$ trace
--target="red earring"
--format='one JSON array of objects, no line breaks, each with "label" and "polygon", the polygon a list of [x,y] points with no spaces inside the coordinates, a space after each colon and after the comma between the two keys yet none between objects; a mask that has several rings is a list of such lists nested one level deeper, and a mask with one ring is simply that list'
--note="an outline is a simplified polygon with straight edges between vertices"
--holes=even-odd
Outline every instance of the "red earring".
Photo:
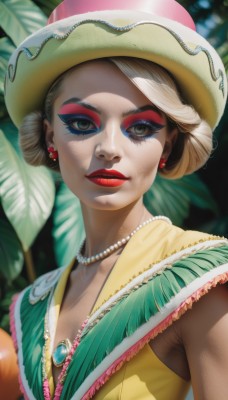
[{"label": "red earring", "polygon": [[52,147],[48,147],[47,149],[49,154],[49,158],[55,162],[57,161],[58,157],[58,152]]},{"label": "red earring", "polygon": [[159,169],[161,169],[165,168],[167,160],[168,159],[162,158],[161,158],[159,162]]}]

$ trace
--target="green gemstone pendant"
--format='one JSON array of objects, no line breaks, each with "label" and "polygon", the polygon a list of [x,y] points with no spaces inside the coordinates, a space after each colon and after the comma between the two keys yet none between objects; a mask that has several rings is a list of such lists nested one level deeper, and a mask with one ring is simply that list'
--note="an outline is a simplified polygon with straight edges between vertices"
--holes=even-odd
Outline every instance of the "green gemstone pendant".
[{"label": "green gemstone pendant", "polygon": [[64,363],[69,353],[72,346],[72,345],[69,339],[68,338],[59,342],[53,352],[52,357],[53,362],[56,367],[61,367]]}]

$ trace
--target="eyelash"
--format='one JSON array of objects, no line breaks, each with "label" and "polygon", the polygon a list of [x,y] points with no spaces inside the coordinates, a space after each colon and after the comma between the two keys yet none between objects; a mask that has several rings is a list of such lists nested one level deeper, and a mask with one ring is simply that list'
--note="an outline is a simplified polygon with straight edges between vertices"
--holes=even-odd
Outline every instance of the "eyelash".
[{"label": "eyelash", "polygon": [[[88,116],[82,115],[66,115],[68,114],[63,115],[59,114],[59,117],[62,121],[66,127],[69,132],[73,134],[80,135],[85,135],[83,136],[97,132],[100,128],[96,125],[94,121],[89,118]],[[94,127],[89,129],[83,130],[79,128],[74,127],[73,124],[77,124],[81,122],[85,122],[90,124]]]},{"label": "eyelash", "polygon": [[[132,139],[136,141],[141,141],[151,137],[157,132],[165,126],[152,121],[144,120],[138,120],[140,121],[136,121],[132,124],[128,124],[130,125],[127,128],[125,127],[122,128],[123,133]],[[139,126],[144,127],[148,129],[150,133],[145,133],[142,135],[137,134],[135,133],[131,133],[130,130],[131,129]]]},{"label": "eyelash", "polygon": [[[72,134],[85,136],[91,134],[96,133],[100,131],[100,127],[98,127],[92,119],[86,115],[59,114],[59,117],[62,121],[66,127],[68,131]],[[142,141],[147,139],[153,136],[157,132],[165,126],[152,120],[139,120],[132,123],[131,122],[122,127],[121,129],[124,135],[130,138],[135,141]],[[84,130],[75,127],[72,125],[80,122],[84,122],[88,123],[94,127]],[[142,134],[138,134],[134,132],[130,132],[130,129],[140,127],[138,126],[145,128],[150,131]]]}]

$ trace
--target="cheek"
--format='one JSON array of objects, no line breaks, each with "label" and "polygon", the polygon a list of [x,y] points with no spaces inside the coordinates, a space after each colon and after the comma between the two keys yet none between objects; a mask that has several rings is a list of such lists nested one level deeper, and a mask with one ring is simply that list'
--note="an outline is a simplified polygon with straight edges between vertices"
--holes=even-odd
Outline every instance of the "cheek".
[{"label": "cheek", "polygon": [[140,174],[146,176],[144,177],[153,176],[154,170],[156,174],[157,169],[157,166],[162,155],[163,149],[163,148],[162,144],[158,141],[154,140],[153,142],[147,142],[143,143],[141,148],[139,148],[135,155],[135,164]]},{"label": "cheek", "polygon": [[83,151],[83,147],[72,141],[62,141],[58,142],[59,164],[61,174],[63,179],[68,186],[70,182],[74,182],[79,179],[81,174],[80,172],[83,168],[83,162],[85,162],[86,156]]},{"label": "cheek", "polygon": [[66,132],[66,131],[63,127],[62,129],[57,126],[54,137],[54,142],[59,154],[59,163],[62,167],[70,165],[77,163],[85,158],[88,152],[88,145],[87,145],[82,141],[77,140],[77,138],[70,134]]}]

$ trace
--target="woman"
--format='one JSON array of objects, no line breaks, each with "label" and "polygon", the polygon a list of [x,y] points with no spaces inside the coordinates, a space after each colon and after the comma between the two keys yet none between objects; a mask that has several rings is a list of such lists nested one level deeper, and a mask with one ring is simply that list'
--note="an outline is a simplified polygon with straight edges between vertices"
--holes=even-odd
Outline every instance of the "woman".
[{"label": "woman", "polygon": [[33,165],[46,165],[60,171],[66,184],[81,201],[86,237],[76,257],[69,266],[61,268],[39,278],[16,299],[12,308],[12,330],[18,353],[22,389],[27,399],[168,399],[175,400],[184,399],[191,381],[195,399],[228,399],[227,375],[228,353],[226,342],[228,323],[228,293],[224,284],[228,279],[228,248],[226,239],[198,232],[184,231],[176,227],[164,216],[152,216],[144,207],[142,198],[153,182],[158,169],[167,177],[176,178],[192,172],[205,163],[212,149],[212,131],[218,123],[224,108],[226,93],[224,68],[218,56],[208,43],[195,32],[193,22],[187,12],[174,0],[123,3],[119,1],[75,4],[66,0],[54,12],[47,27],[30,37],[19,47],[10,60],[6,85],[6,103],[13,119],[20,128],[20,141],[26,160]]}]

